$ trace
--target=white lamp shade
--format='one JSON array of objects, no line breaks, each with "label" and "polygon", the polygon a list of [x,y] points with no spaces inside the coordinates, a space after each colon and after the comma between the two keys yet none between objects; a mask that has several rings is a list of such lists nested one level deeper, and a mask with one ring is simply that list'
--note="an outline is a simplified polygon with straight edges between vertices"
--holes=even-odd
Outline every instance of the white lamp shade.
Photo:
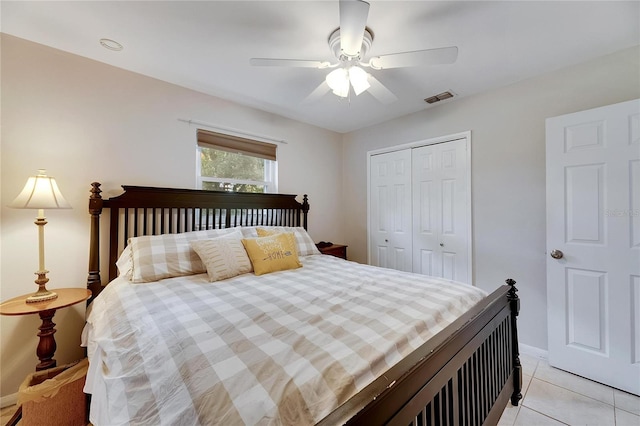
[{"label": "white lamp shade", "polygon": [[368,75],[362,68],[355,66],[350,67],[348,72],[350,81],[356,95],[356,96],[365,91],[370,87],[370,83],[368,81]]},{"label": "white lamp shade", "polygon": [[326,80],[327,83],[332,90],[335,95],[342,97],[347,97],[349,92],[349,78],[347,70],[343,68],[338,68],[327,75]]},{"label": "white lamp shade", "polygon": [[8,207],[23,209],[66,209],[71,208],[70,204],[66,201],[60,191],[54,178],[47,176],[45,170],[39,170],[38,175],[30,177],[20,194],[14,200]]}]

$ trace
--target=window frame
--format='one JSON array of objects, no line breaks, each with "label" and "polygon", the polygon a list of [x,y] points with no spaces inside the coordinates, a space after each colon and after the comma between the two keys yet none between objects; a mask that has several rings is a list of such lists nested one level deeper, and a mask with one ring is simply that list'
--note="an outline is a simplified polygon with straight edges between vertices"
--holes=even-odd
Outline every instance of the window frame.
[{"label": "window frame", "polygon": [[[274,160],[270,160],[257,155],[256,156],[246,153],[238,153],[238,154],[251,156],[264,160],[264,180],[259,181],[231,178],[223,178],[202,176],[202,164],[201,157],[203,148],[212,149],[216,149],[215,146],[202,146],[207,144],[201,144],[197,138],[196,149],[196,189],[202,189],[205,182],[239,184],[244,184],[262,186],[264,189],[264,193],[278,193],[278,163],[277,158]],[[220,151],[230,151],[227,149],[220,149]],[[246,139],[247,142],[253,142],[250,140]],[[259,141],[252,141],[258,143],[262,143]],[[222,137],[227,135],[220,134]]]}]

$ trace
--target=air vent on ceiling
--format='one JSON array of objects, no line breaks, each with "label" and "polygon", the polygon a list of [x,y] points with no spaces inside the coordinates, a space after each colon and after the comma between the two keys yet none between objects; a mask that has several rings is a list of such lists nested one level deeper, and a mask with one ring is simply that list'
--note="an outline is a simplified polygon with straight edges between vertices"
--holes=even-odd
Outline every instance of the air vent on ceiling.
[{"label": "air vent on ceiling", "polygon": [[447,99],[451,98],[454,96],[451,92],[447,91],[431,97],[424,99],[427,103],[431,104]]}]

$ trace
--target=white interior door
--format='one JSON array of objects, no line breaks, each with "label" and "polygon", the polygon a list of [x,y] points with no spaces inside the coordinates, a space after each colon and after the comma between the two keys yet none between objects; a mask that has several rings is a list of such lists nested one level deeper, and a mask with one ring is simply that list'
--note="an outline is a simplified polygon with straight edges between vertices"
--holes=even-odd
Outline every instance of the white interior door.
[{"label": "white interior door", "polygon": [[469,227],[468,187],[467,146],[467,138],[420,147],[412,149],[413,235],[413,272],[471,283],[468,269]]},{"label": "white interior door", "polygon": [[549,256],[547,260],[547,279],[549,362],[554,366],[635,394],[640,394],[640,110],[640,101],[637,100],[548,119],[546,123],[547,181],[547,247]]},{"label": "white interior door", "polygon": [[372,265],[412,272],[411,246],[412,242],[411,215],[411,149],[398,151],[371,156],[370,161],[370,218],[369,239],[370,261]]}]

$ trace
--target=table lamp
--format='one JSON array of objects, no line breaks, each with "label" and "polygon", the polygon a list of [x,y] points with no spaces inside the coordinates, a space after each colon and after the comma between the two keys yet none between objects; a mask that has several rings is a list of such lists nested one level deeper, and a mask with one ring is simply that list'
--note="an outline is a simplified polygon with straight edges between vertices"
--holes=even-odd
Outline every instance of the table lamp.
[{"label": "table lamp", "polygon": [[47,223],[44,213],[44,209],[66,209],[71,208],[70,204],[65,200],[60,191],[54,178],[46,175],[46,170],[40,169],[37,176],[30,176],[22,191],[8,207],[23,209],[38,209],[38,215],[34,223],[38,226],[39,246],[39,269],[35,274],[39,277],[34,281],[39,287],[36,293],[30,296],[26,300],[27,303],[41,302],[57,298],[57,294],[46,289],[46,283],[50,280],[45,276],[49,271],[45,269],[44,254],[44,227]]}]

